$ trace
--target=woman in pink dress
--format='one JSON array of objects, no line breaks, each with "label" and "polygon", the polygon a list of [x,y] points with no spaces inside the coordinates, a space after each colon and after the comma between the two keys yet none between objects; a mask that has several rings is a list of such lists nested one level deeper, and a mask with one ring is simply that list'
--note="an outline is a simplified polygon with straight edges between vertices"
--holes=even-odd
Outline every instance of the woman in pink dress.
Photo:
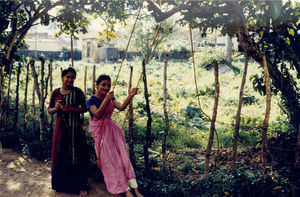
[{"label": "woman in pink dress", "polygon": [[130,161],[126,148],[126,143],[123,131],[120,128],[115,121],[111,119],[114,108],[116,108],[121,111],[127,107],[133,97],[137,92],[137,88],[133,88],[123,104],[119,104],[114,97],[114,92],[110,92],[111,84],[111,78],[107,75],[100,75],[96,81],[97,87],[97,93],[89,98],[87,101],[87,107],[90,113],[89,129],[92,133],[93,138],[95,142],[94,146],[97,158],[97,164],[103,174],[105,183],[108,191],[113,194],[125,193],[127,197],[133,197],[133,195],[130,191],[130,187],[134,189],[134,192],[137,197],[143,196],[139,192],[135,176],[134,170]]}]

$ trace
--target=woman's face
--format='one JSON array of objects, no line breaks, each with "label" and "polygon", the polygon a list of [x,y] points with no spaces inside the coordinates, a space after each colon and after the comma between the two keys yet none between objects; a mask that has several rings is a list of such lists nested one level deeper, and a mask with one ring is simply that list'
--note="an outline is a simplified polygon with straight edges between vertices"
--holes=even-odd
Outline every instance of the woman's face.
[{"label": "woman's face", "polygon": [[97,88],[98,94],[102,95],[106,95],[110,90],[111,86],[111,81],[109,80],[102,80],[98,86],[97,84]]},{"label": "woman's face", "polygon": [[76,77],[75,78],[75,73],[71,72],[69,72],[64,76],[62,77],[63,85],[68,87],[72,87],[74,83],[74,81]]}]

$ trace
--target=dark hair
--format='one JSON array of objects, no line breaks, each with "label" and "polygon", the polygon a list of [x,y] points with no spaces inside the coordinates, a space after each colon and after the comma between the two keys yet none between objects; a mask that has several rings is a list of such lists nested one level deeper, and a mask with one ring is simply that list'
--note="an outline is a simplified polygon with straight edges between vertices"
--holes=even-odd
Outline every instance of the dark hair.
[{"label": "dark hair", "polygon": [[109,75],[102,74],[104,75],[101,75],[97,78],[96,83],[98,85],[102,82],[100,81],[107,80],[111,81],[111,79]]},{"label": "dark hair", "polygon": [[70,72],[74,73],[74,74],[76,78],[76,70],[74,68],[70,67],[69,67],[66,69],[62,70],[61,77],[63,77],[69,73]]}]

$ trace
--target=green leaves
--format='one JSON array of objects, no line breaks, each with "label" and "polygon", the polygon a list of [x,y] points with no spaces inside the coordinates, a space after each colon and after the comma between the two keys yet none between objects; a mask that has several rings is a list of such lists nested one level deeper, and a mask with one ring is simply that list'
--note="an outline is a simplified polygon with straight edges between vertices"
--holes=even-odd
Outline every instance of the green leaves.
[{"label": "green leaves", "polygon": [[57,37],[64,33],[69,35],[73,35],[76,40],[78,38],[74,35],[80,33],[87,33],[87,28],[90,23],[83,9],[77,7],[79,6],[73,3],[74,4],[69,4],[63,7],[64,8],[59,11],[58,19],[57,17],[58,26],[60,30],[55,36]]}]

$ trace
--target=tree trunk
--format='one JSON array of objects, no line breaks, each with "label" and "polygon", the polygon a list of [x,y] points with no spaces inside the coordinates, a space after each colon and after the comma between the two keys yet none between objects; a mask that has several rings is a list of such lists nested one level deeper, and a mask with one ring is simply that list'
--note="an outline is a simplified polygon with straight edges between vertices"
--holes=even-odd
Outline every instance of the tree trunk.
[{"label": "tree trunk", "polygon": [[[30,64],[32,72],[32,74],[34,81],[34,85],[33,92],[36,92],[39,99],[40,109],[40,119],[39,117],[40,121],[39,120],[40,124],[40,140],[43,132],[42,131],[43,128],[42,127],[43,124],[41,122],[41,112],[42,108],[41,103],[42,96],[40,95],[42,95],[40,91],[38,79],[38,75],[35,69],[35,62],[36,61],[32,60],[31,59]],[[34,108],[34,119],[36,118],[35,115],[36,115],[35,110],[35,100],[33,100]],[[35,95],[33,95],[33,99],[35,99]],[[33,125],[34,127],[35,129],[35,124]]]},{"label": "tree trunk", "polygon": [[93,77],[92,84],[93,82],[92,87],[92,91],[93,95],[94,95],[96,91],[95,92],[96,87],[95,89],[96,84],[95,80],[96,81],[95,77],[96,78],[95,74],[96,76],[96,65],[94,65],[93,68]]},{"label": "tree trunk", "polygon": [[263,173],[264,175],[267,163],[267,156],[266,158],[267,150],[267,132],[269,119],[270,115],[271,105],[271,94],[270,81],[269,72],[268,70],[266,57],[263,53],[263,64],[265,80],[266,90],[266,106],[265,117],[263,122],[262,131],[262,150],[263,168]]},{"label": "tree trunk", "polygon": [[169,120],[167,108],[167,68],[168,58],[168,54],[166,54],[164,68],[163,88],[164,92],[163,101],[163,107],[165,119],[165,130],[163,136],[162,142],[162,146],[163,164],[163,169],[166,171],[167,168],[166,167],[167,158],[166,149],[166,142],[169,130]]},{"label": "tree trunk", "polygon": [[228,35],[226,36],[227,40],[226,44],[225,59],[226,65],[231,66],[232,58],[232,37],[231,37]]},{"label": "tree trunk", "polygon": [[[286,102],[285,106],[286,106],[289,113],[289,121],[292,126],[297,129],[300,122],[300,104],[298,100],[300,96],[298,92],[294,88],[290,82],[289,78],[285,77],[279,70],[278,67],[267,60],[267,65],[270,76],[275,87],[281,91],[282,96],[286,98]],[[239,42],[239,46],[240,50],[244,51],[252,58],[257,62],[263,67],[263,57],[262,53],[258,47],[258,46],[250,37],[247,30],[243,27],[237,27],[236,32]]]},{"label": "tree trunk", "polygon": [[16,132],[17,129],[18,122],[19,106],[19,90],[20,80],[20,76],[22,64],[19,61],[17,72],[16,92],[15,105],[14,121],[13,127]]},{"label": "tree trunk", "polygon": [[211,152],[213,143],[215,128],[215,124],[217,116],[217,112],[219,96],[220,89],[219,84],[219,78],[218,67],[218,63],[216,62],[214,62],[215,78],[215,88],[216,92],[214,102],[213,114],[212,116],[210,130],[210,134],[207,146],[205,158],[205,168],[204,170],[205,178],[208,178],[209,172],[209,167]]},{"label": "tree trunk", "polygon": [[27,125],[26,125],[27,109],[27,101],[28,91],[29,75],[29,62],[26,66],[26,73],[25,86],[24,101],[24,111],[23,124],[23,128],[25,129]]},{"label": "tree trunk", "polygon": [[148,90],[147,85],[147,81],[145,65],[145,61],[143,61],[143,74],[144,90],[144,94],[146,102],[146,110],[148,119],[147,122],[146,138],[146,142],[144,146],[144,152],[145,170],[146,174],[149,174],[150,170],[149,161],[149,152],[148,150],[151,146],[151,127],[152,121],[150,108]]},{"label": "tree trunk", "polygon": [[13,13],[14,11],[13,17],[11,23],[11,31],[9,32],[10,36],[9,35],[10,39],[6,42],[6,46],[4,50],[4,56],[0,56],[0,63],[1,67],[3,64],[5,71],[9,72],[9,68],[12,62],[16,52],[18,48],[23,41],[26,35],[29,30],[34,24],[34,23],[40,19],[50,10],[57,6],[63,5],[66,2],[62,1],[57,1],[44,8],[40,7],[32,13],[32,17],[24,24],[21,26],[17,26],[20,24],[18,20],[19,10],[21,8],[23,9],[22,3],[18,3],[14,4]]},{"label": "tree trunk", "polygon": [[40,107],[40,115],[39,117],[40,121],[39,119],[40,125],[40,141],[42,141],[44,129],[44,99],[43,100],[44,96],[44,71],[45,59],[42,57],[39,58],[41,62],[41,73],[40,84],[41,84],[40,97],[39,101]]},{"label": "tree trunk", "polygon": [[73,34],[71,34],[70,38],[71,36],[71,58],[72,66],[74,69],[74,58],[73,45]]},{"label": "tree trunk", "polygon": [[[129,147],[129,153],[130,159],[134,167],[135,165],[135,158],[134,147],[133,130],[133,110],[132,99],[131,102],[129,104],[129,112],[128,129]],[[133,72],[133,68],[134,67],[130,66],[130,73],[128,89],[128,94],[129,94],[132,87],[132,80]]]},{"label": "tree trunk", "polygon": [[235,127],[233,143],[232,156],[232,172],[234,176],[236,174],[236,170],[237,152],[237,143],[239,134],[240,122],[241,111],[242,107],[243,97],[243,93],[246,80],[248,65],[248,56],[246,53],[245,57],[245,61],[244,70],[241,83],[239,97],[238,107],[236,115],[236,123]]}]

